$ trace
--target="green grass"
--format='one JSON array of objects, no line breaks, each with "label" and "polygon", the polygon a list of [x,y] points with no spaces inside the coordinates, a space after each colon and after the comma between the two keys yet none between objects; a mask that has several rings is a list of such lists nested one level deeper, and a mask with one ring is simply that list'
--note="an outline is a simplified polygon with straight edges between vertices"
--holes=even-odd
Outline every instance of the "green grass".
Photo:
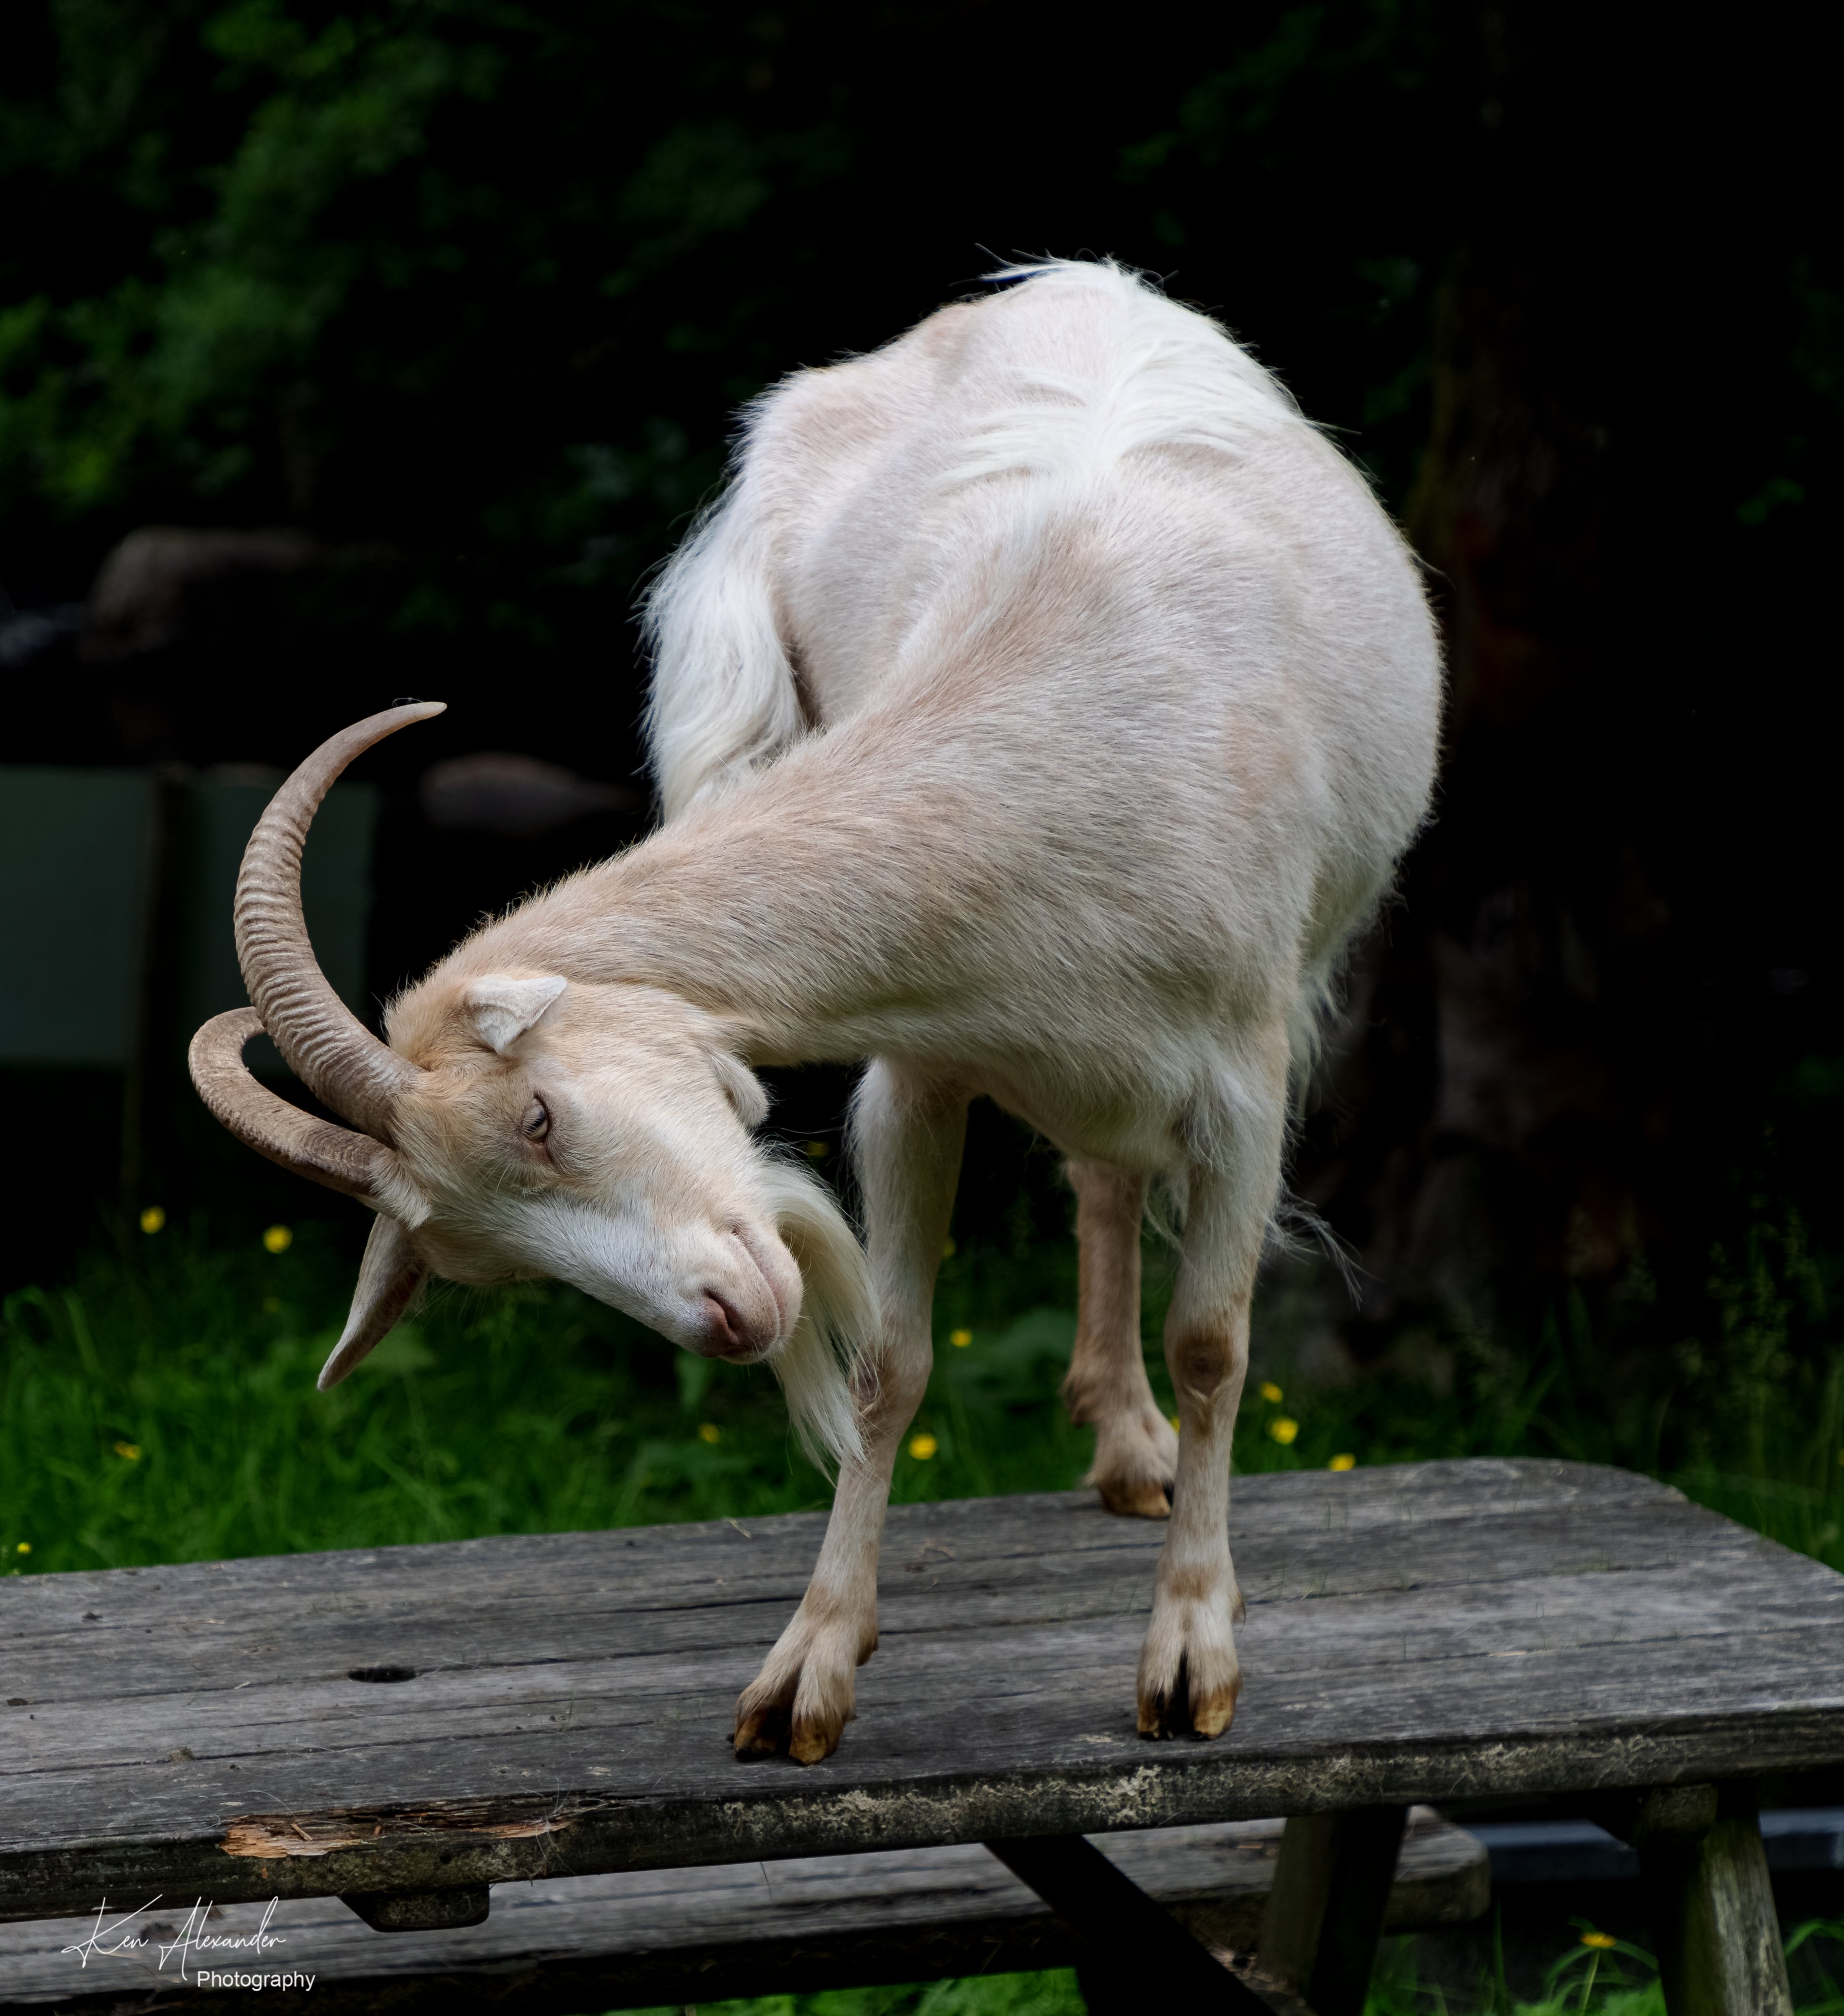
[{"label": "green grass", "polygon": [[[402,1326],[342,1388],[321,1395],[313,1380],[338,1330],[350,1277],[324,1229],[308,1225],[286,1252],[225,1251],[169,1231],[146,1240],[129,1264],[97,1256],[67,1289],[16,1293],[0,1313],[0,1547],[16,1573],[738,1515],[826,1506],[829,1487],[794,1449],[773,1377],[690,1357],[572,1291],[545,1285],[488,1294],[444,1292],[419,1320]],[[1072,1333],[1071,1317],[1048,1309],[985,1323],[980,1263],[948,1266],[942,1331],[973,1328],[972,1347],[942,1346],[942,1366],[916,1429],[935,1438],[935,1456],[899,1459],[897,1496],[912,1499],[1069,1485],[1086,1464],[1086,1438],[1051,1402]],[[1004,1269],[1013,1301],[1054,1290],[1055,1258]]]},{"label": "green grass", "polygon": [[[546,1284],[482,1294],[446,1290],[329,1395],[312,1383],[341,1323],[352,1271],[326,1228],[308,1223],[277,1255],[253,1239],[236,1251],[171,1228],[139,1240],[128,1258],[94,1255],[66,1288],[16,1292],[0,1313],[0,1560],[25,1572],[732,1516],[825,1506],[827,1483],[794,1449],[773,1377],[692,1358],[574,1291]],[[1295,1380],[1290,1362],[1309,1320],[1294,1293],[1257,1306],[1256,1365],[1237,1431],[1237,1467],[1248,1471],[1480,1455],[1549,1454],[1646,1469],[1788,1545],[1844,1568],[1844,1349],[1824,1334],[1794,1349],[1788,1238],[1763,1239],[1715,1301],[1724,1333],[1711,1345],[1684,1344],[1651,1378],[1606,1385],[1607,1350],[1578,1298],[1557,1309],[1523,1359],[1463,1335],[1440,1343],[1440,1384],[1395,1373],[1314,1391]],[[942,1268],[936,1372],[915,1428],[934,1453],[899,1458],[895,1491],[899,1501],[1073,1486],[1088,1463],[1089,1435],[1067,1423],[1056,1395],[1073,1330],[1073,1251],[1060,1246],[954,1254]],[[1150,1248],[1147,1334],[1156,1339],[1169,1271],[1159,1247]],[[1154,1388],[1169,1403],[1163,1366],[1148,1345]]]},{"label": "green grass", "polygon": [[[758,1514],[826,1506],[827,1484],[794,1449],[771,1377],[690,1358],[572,1291],[546,1285],[482,1294],[446,1291],[330,1395],[312,1383],[342,1322],[352,1270],[330,1228],[304,1224],[279,1255],[254,1240],[225,1251],[196,1226],[140,1238],[127,1256],[93,1255],[66,1287],[20,1291],[0,1309],[0,1572],[26,1573]],[[1830,1330],[1820,1277],[1790,1220],[1714,1258],[1712,1333],[1608,1377],[1610,1313],[1565,1298],[1519,1358],[1481,1338],[1450,1334],[1397,1357],[1436,1378],[1384,1372],[1340,1388],[1310,1390],[1291,1370],[1322,1308],[1296,1287],[1257,1305],[1256,1367],[1237,1432],[1237,1467],[1245,1472],[1475,1455],[1549,1454],[1644,1468],[1792,1546],[1844,1567],[1844,1350]],[[903,1501],[1073,1486],[1089,1461],[1089,1434],[1068,1424],[1056,1396],[1073,1332],[1074,1251],[1061,1244],[952,1254],[941,1273],[936,1371],[915,1431],[931,1453],[900,1458],[894,1490]],[[1458,2000],[1418,1984],[1412,1941],[1387,1951],[1370,2016],[1650,2016],[1662,2007],[1644,1955],[1576,1949],[1560,1960],[1548,2000],[1514,2003],[1499,1981]],[[1082,2007],[1071,1975],[1050,1973],[705,2006],[741,2016],[1060,2016]],[[1804,1948],[1801,2016],[1844,2016],[1844,1996],[1823,1978]],[[1146,1334],[1156,1341],[1170,1280],[1169,1256],[1150,1244]],[[1155,1344],[1148,1345],[1155,1391],[1169,1399]]]},{"label": "green grass", "polygon": [[[1549,1970],[1543,1993],[1533,2001],[1515,1996],[1506,1987],[1502,1965],[1485,1974],[1471,1992],[1456,1995],[1424,1985],[1418,1977],[1414,1938],[1385,1941],[1366,2007],[1366,2016],[1667,2016],[1654,1957],[1625,1941],[1608,1939],[1578,1921],[1578,1930],[1590,1935],[1558,1958]],[[1844,1986],[1833,1971],[1838,1952],[1844,1945],[1844,1921],[1814,1921],[1798,1928],[1785,1942],[1789,1973],[1794,1988],[1795,2016],[1844,2016]],[[836,2016],[859,2016],[859,2011],[841,2009]]]},{"label": "green grass", "polygon": [[[1608,1948],[1579,1944],[1557,1960],[1537,2000],[1517,1997],[1506,1987],[1501,1967],[1487,1973],[1472,1991],[1456,1993],[1424,1985],[1419,1975],[1414,1938],[1385,1942],[1365,2016],[1666,2016],[1653,1957],[1623,1940]],[[1083,2016],[1085,2007],[1071,1971],[698,2003],[698,2016]],[[1844,1987],[1819,1954],[1844,1946],[1844,1922],[1813,1921],[1797,1929],[1787,1942],[1789,1969],[1795,1985],[1795,2016],[1844,2016]],[[686,2005],[672,2005],[638,2016],[682,2016]]]}]

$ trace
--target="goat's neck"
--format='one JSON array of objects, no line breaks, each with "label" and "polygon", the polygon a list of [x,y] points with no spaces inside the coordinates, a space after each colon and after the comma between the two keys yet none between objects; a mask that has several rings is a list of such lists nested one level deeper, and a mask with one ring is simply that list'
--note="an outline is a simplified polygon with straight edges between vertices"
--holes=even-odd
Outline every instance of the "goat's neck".
[{"label": "goat's neck", "polygon": [[582,981],[638,983],[664,988],[737,1024],[752,1060],[764,1063],[853,1060],[893,1041],[933,1047],[929,1039],[971,977],[961,920],[973,863],[955,843],[965,825],[953,796],[915,783],[895,791],[826,786],[822,764],[783,766],[804,774],[765,779],[538,898],[477,934],[454,955],[453,970],[472,973],[510,966],[554,970]]}]

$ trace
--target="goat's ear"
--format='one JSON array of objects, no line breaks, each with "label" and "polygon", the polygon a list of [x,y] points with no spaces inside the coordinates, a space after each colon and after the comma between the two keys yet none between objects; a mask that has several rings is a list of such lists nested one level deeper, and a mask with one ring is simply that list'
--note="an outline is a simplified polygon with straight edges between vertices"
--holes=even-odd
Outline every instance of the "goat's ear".
[{"label": "goat's ear", "polygon": [[405,1226],[396,1219],[381,1214],[376,1218],[363,1257],[351,1308],[344,1331],[320,1373],[317,1385],[323,1391],[341,1382],[406,1312],[424,1282],[426,1269]]},{"label": "goat's ear", "polygon": [[754,1073],[733,1053],[719,1046],[709,1053],[718,1079],[733,1109],[745,1127],[753,1129],[766,1118],[769,1108],[769,1094]]},{"label": "goat's ear", "polygon": [[478,1038],[498,1054],[505,1055],[513,1043],[528,1032],[541,1018],[565,989],[568,982],[559,975],[524,978],[494,974],[469,983],[462,998]]}]

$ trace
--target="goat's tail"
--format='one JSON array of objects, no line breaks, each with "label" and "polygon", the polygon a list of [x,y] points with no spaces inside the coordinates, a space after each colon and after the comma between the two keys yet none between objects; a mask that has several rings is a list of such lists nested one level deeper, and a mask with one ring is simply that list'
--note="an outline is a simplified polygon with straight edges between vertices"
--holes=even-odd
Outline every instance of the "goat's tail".
[{"label": "goat's tail", "polygon": [[644,626],[653,660],[653,680],[644,723],[663,817],[670,822],[692,804],[741,778],[802,734],[806,726],[794,671],[776,623],[771,585],[769,537],[744,477],[704,514],[646,599]]}]

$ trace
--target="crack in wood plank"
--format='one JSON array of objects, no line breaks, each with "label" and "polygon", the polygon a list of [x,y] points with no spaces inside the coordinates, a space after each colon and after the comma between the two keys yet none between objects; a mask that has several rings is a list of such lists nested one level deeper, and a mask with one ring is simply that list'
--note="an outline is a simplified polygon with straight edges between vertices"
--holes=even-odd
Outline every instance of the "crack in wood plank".
[{"label": "crack in wood plank", "polygon": [[319,1856],[390,1838],[463,1835],[477,1841],[524,1839],[561,1832],[570,1826],[578,1810],[572,1804],[549,1802],[541,1811],[517,1811],[520,1802],[489,1799],[463,1800],[408,1809],[336,1808],[304,1814],[240,1814],[227,1820],[221,1846],[229,1856],[268,1859]]}]

